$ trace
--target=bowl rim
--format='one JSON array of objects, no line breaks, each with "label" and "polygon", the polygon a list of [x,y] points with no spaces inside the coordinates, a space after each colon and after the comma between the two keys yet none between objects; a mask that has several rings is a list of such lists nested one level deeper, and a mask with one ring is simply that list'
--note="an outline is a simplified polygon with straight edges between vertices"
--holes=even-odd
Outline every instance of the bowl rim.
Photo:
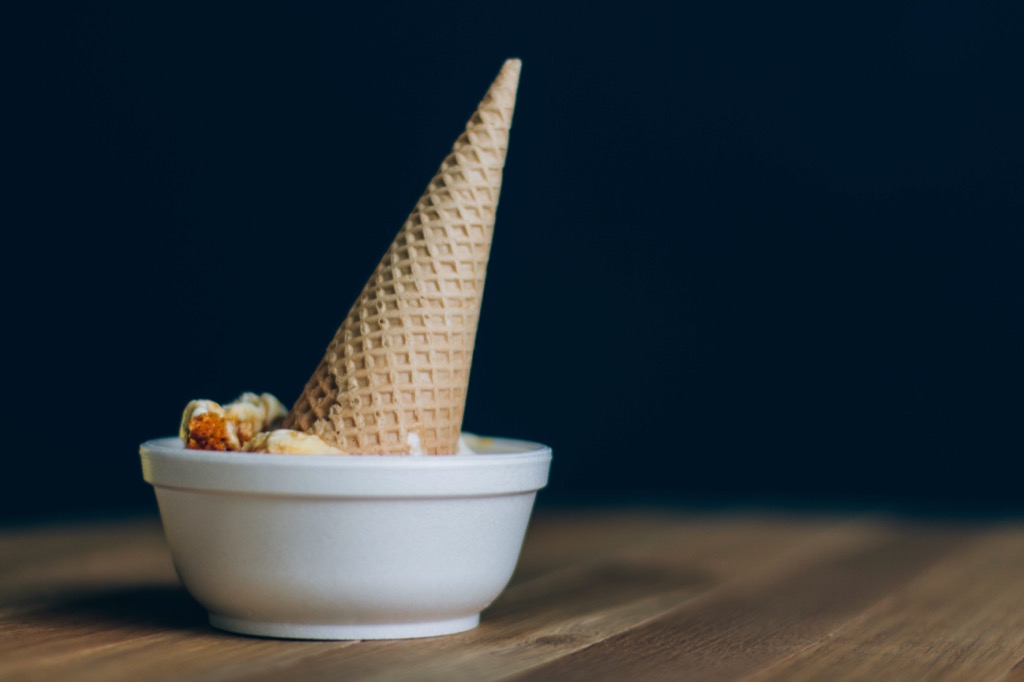
[{"label": "bowl rim", "polygon": [[537,491],[547,484],[552,452],[550,447],[536,442],[502,438],[478,437],[484,449],[476,454],[433,456],[357,455],[289,455],[188,450],[177,436],[147,440],[139,447],[144,479],[158,489],[245,493],[280,496],[353,498],[380,497],[441,497],[507,494]]}]

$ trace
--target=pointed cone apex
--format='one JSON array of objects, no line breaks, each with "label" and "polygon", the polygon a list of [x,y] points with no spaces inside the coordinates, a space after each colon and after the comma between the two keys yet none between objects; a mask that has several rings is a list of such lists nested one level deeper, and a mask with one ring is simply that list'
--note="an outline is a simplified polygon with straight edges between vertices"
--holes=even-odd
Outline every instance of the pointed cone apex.
[{"label": "pointed cone apex", "polygon": [[425,454],[455,454],[463,416],[471,362],[521,62],[515,59],[506,61],[499,74],[355,302],[285,422],[285,427],[306,431],[347,452],[362,454],[409,454],[411,441],[418,439]]}]

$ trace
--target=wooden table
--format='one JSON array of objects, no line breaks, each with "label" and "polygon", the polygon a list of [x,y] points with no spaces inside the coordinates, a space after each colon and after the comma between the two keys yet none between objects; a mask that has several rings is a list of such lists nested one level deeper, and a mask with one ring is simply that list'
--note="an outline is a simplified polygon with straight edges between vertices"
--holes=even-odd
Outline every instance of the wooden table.
[{"label": "wooden table", "polygon": [[0,679],[7,680],[460,680],[971,680],[1024,681],[1024,522],[925,522],[882,516],[606,510],[540,514],[533,522],[515,579],[473,632],[433,639],[373,642],[302,642],[241,637],[209,628],[204,613],[179,586],[157,522],[152,519],[0,530]]}]

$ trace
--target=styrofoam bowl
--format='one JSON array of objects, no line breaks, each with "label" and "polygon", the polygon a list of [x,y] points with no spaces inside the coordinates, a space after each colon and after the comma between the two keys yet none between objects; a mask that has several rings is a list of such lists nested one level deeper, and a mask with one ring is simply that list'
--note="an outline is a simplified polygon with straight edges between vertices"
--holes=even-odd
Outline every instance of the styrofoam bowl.
[{"label": "styrofoam bowl", "polygon": [[177,438],[152,439],[140,447],[144,479],[154,486],[164,530],[179,575],[187,590],[208,610],[211,624],[225,630],[261,636],[308,639],[383,639],[434,636],[468,630],[479,624],[480,612],[504,590],[516,565],[537,491],[547,483],[552,450],[540,444],[505,439],[468,437],[478,454],[422,457],[400,456],[277,455],[187,450]]}]

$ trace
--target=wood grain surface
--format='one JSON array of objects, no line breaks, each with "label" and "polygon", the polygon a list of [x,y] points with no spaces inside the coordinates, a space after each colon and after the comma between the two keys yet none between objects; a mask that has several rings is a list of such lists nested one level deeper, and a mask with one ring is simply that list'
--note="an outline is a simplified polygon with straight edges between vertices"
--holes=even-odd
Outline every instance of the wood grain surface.
[{"label": "wood grain surface", "polygon": [[1024,681],[1024,522],[917,522],[894,517],[740,512],[694,513],[605,509],[543,514],[533,520],[514,581],[471,632],[439,638],[370,642],[309,642],[251,638],[220,632],[207,625],[204,611],[181,589],[156,519],[0,529],[0,680],[588,680],[971,680]]}]

